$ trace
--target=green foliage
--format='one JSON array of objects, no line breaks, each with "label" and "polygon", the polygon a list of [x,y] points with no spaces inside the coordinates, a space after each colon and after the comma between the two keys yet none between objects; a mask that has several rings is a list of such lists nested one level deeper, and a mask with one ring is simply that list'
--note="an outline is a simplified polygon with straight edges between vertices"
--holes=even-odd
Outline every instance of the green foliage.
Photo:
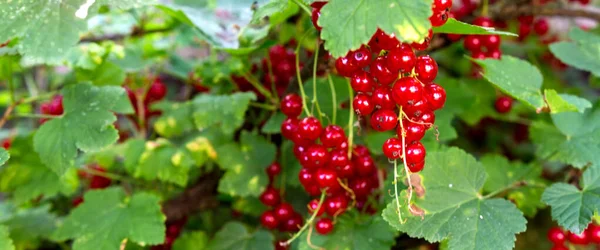
[{"label": "green foliage", "polygon": [[449,240],[449,249],[513,249],[516,238],[515,234],[525,231],[526,221],[521,212],[509,201],[503,199],[482,197],[480,190],[484,185],[488,176],[483,166],[467,153],[457,148],[451,148],[444,151],[434,152],[427,155],[425,169],[420,173],[422,177],[422,184],[426,191],[425,198],[416,200],[415,204],[426,212],[423,217],[411,215],[406,207],[401,207],[400,210],[403,214],[403,220],[399,219],[395,202],[391,202],[383,212],[384,219],[399,231],[405,232],[412,237],[424,238],[431,242],[438,242],[446,239]]},{"label": "green foliage", "polygon": [[165,218],[160,209],[159,198],[154,195],[141,192],[128,198],[122,188],[109,188],[109,189],[87,192],[81,205],[72,211],[55,233],[54,237],[58,240],[74,239],[73,249],[78,250],[96,249],[101,250],[110,250],[119,249],[122,241],[128,239],[142,245],[155,245],[163,242],[165,229],[164,223]]},{"label": "green foliage", "polygon": [[273,244],[274,238],[270,233],[261,229],[251,232],[243,224],[236,222],[229,222],[220,230],[216,234],[206,247],[206,249],[217,250],[273,250],[274,248]]},{"label": "green foliage", "polygon": [[600,76],[600,69],[599,56],[597,52],[600,48],[600,37],[590,32],[584,31],[578,28],[574,28],[569,32],[569,36],[572,41],[566,41],[554,43],[550,45],[550,49],[555,56],[563,62],[579,69],[589,71],[596,76]]},{"label": "green foliage", "polygon": [[190,232],[182,234],[173,244],[172,250],[202,250],[207,249],[206,247],[208,243],[209,238],[205,232],[201,231],[193,231],[195,232]]},{"label": "green foliage", "polygon": [[449,18],[447,22],[442,26],[433,28],[433,32],[436,33],[462,34],[487,35],[497,34],[498,35],[513,36],[517,36],[516,34],[508,32],[502,31],[498,31],[493,28],[473,25],[459,21],[453,18]]},{"label": "green foliage", "polygon": [[431,26],[428,17],[432,15],[431,4],[432,0],[416,0],[412,1],[392,0],[359,0],[357,1],[331,1],[321,9],[321,16],[318,21],[319,24],[322,28],[321,37],[325,42],[325,49],[331,53],[333,57],[341,57],[351,50],[356,50],[363,44],[367,44],[378,28],[390,34],[394,33],[399,40],[403,42],[410,42],[421,41],[426,37]]},{"label": "green foliage", "polygon": [[197,129],[202,130],[217,125],[218,125],[224,133],[231,133],[240,126],[241,126],[244,121],[244,116],[251,100],[255,100],[256,96],[252,93],[246,92],[244,93],[238,93],[226,96],[208,95],[200,95],[193,100],[193,107],[194,111],[193,118]]},{"label": "green foliage", "polygon": [[7,250],[15,250],[15,248],[12,240],[9,236],[8,228],[5,226],[0,225],[0,249]]}]

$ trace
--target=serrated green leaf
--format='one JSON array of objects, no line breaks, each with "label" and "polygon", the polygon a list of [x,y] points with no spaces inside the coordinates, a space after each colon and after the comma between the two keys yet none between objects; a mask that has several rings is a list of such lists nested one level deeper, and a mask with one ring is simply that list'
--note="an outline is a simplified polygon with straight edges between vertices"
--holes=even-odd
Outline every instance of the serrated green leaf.
[{"label": "serrated green leaf", "polygon": [[369,131],[370,132],[366,135],[365,142],[365,143],[371,153],[375,155],[383,155],[383,145],[387,139],[397,136],[395,132],[389,131],[385,132],[381,132]]},{"label": "serrated green leaf", "polygon": [[60,118],[55,118],[42,125],[34,137],[34,148],[46,166],[58,174],[63,175],[72,165],[78,149],[84,152],[97,151],[117,141],[119,135],[113,124],[116,118],[112,111],[123,113],[131,113],[133,110],[124,89],[120,87],[95,87],[89,84],[77,84],[64,88],[63,93],[64,115]]},{"label": "serrated green leaf", "polygon": [[268,232],[261,229],[251,233],[244,225],[238,222],[229,222],[222,227],[210,241],[206,249],[217,250],[273,250],[274,248],[273,244],[274,238],[271,233]]},{"label": "serrated green leaf", "polygon": [[218,158],[216,148],[231,142],[233,140],[232,135],[224,134],[216,129],[209,129],[193,135],[191,139],[186,142],[184,146],[188,153],[195,160],[195,165],[200,166],[204,165],[205,162],[209,160],[214,161]]},{"label": "serrated green leaf", "polygon": [[250,215],[255,217],[259,217],[268,209],[258,198],[254,197],[247,197],[243,198],[236,199],[234,203],[233,201],[232,208],[233,210],[238,211],[244,214]]},{"label": "serrated green leaf", "polygon": [[483,75],[486,79],[504,92],[527,104],[536,109],[544,107],[544,100],[540,89],[542,85],[543,78],[539,70],[528,62],[511,56],[503,56],[501,60],[491,59],[479,60],[475,59],[473,60],[484,68],[484,73]]},{"label": "serrated green leaf", "polygon": [[[0,167],[4,165],[10,158],[10,154],[9,153],[6,149],[2,148],[0,148]],[[2,169],[1,167],[0,169]]]},{"label": "serrated green leaf", "polygon": [[0,225],[0,249],[5,250],[15,250],[15,248],[12,240],[9,236],[9,232],[7,227],[2,225]]},{"label": "serrated green leaf", "polygon": [[573,95],[565,94],[558,94],[555,90],[549,89],[545,89],[545,98],[548,105],[550,109],[551,113],[570,112],[578,112],[583,113],[587,108],[591,108],[592,104],[587,100]]},{"label": "serrated green leaf", "polygon": [[281,12],[287,8],[290,2],[287,0],[271,0],[271,1],[258,7],[254,13],[252,19],[252,23],[256,22],[268,16],[270,16],[276,13]]},{"label": "serrated green leaf", "polygon": [[449,249],[497,250],[502,249],[513,249],[516,238],[515,234],[525,231],[526,221],[521,212],[509,201],[502,199],[484,199],[479,192],[484,185],[487,175],[483,166],[475,160],[472,156],[457,148],[451,148],[447,150],[434,152],[427,155],[425,168],[421,173],[425,194],[424,198],[415,200],[415,204],[426,212],[423,217],[412,216],[404,206],[402,208],[404,223],[400,223],[395,202],[390,203],[383,212],[384,219],[394,227],[399,230],[407,233],[412,237],[424,238],[431,242],[437,242],[447,239]]},{"label": "serrated green leaf", "polygon": [[191,102],[184,102],[180,103],[172,102],[162,102],[158,104],[152,106],[162,111],[161,115],[154,123],[154,127],[157,133],[164,137],[168,138],[176,136],[180,136],[185,133],[191,131],[195,129],[194,122],[192,117],[193,109]]},{"label": "serrated green leaf", "polygon": [[[191,156],[184,150],[178,148],[172,144],[164,140],[160,139],[156,141],[149,141],[143,144],[138,141],[133,141],[129,146],[126,155],[137,159],[137,163],[133,160],[126,163],[131,164],[127,168],[134,177],[149,180],[159,180],[176,184],[180,186],[186,186],[188,179],[188,174],[194,162]],[[135,158],[138,155],[140,157]]]},{"label": "serrated green leaf", "polygon": [[431,4],[432,0],[415,0],[411,1],[395,0],[357,0],[355,1],[331,1],[321,9],[321,15],[318,22],[322,28],[321,37],[325,42],[325,49],[331,53],[333,57],[340,57],[346,55],[349,51],[358,49],[362,44],[367,44],[378,28],[390,34],[394,33],[399,40],[403,42],[411,42],[423,40],[432,26],[428,18],[432,15]]},{"label": "serrated green leaf", "polygon": [[101,86],[114,85],[112,86],[121,85],[125,82],[126,74],[122,68],[117,65],[113,63],[108,61],[104,61],[104,62],[91,70],[86,69],[82,69],[76,70],[76,77],[78,81],[83,82],[90,82],[97,86]]},{"label": "serrated green leaf", "polygon": [[433,27],[433,32],[436,33],[463,34],[468,35],[468,34],[479,35],[491,35],[498,34],[496,35],[514,36],[518,36],[518,35],[510,32],[500,31],[494,29],[494,28],[478,26],[462,22],[457,20],[453,18],[449,18],[443,26],[437,27]]},{"label": "serrated green leaf", "polygon": [[578,28],[574,28],[568,33],[572,41],[566,41],[554,43],[549,46],[552,53],[563,62],[576,68],[583,70],[589,71],[596,76],[600,76],[600,56],[598,52],[600,51],[600,37],[590,32],[584,31]]},{"label": "serrated green leaf", "polygon": [[209,239],[206,233],[202,231],[195,231],[193,232],[186,232],[177,238],[173,244],[172,249],[175,250],[202,250],[207,249],[206,247],[208,243]]},{"label": "serrated green leaf", "polygon": [[578,234],[584,231],[588,226],[592,219],[593,214],[600,208],[600,169],[596,166],[590,168],[583,173],[582,189],[580,190],[575,186],[564,183],[557,183],[546,189],[541,199],[552,208],[552,218],[557,221],[560,226],[570,231]]},{"label": "serrated green leaf", "polygon": [[[386,250],[391,248],[395,243],[395,234],[387,223],[379,216],[363,216],[359,217],[355,214],[353,215],[346,213],[338,217],[333,231],[326,235],[312,234],[310,239],[313,246],[317,246],[326,249],[335,249],[344,250],[359,249]],[[309,250],[314,249],[307,241],[306,232],[303,236],[299,237],[299,242],[298,250]]]},{"label": "serrated green leaf", "polygon": [[142,245],[156,245],[165,241],[165,217],[161,211],[158,197],[147,193],[137,193],[130,197],[126,196],[125,192],[120,188],[107,188],[109,189],[88,191],[85,195],[84,202],[72,211],[55,233],[55,237],[59,240],[74,239],[73,250],[111,250],[118,249],[125,238]]},{"label": "serrated green leaf", "polygon": [[243,131],[240,137],[240,145],[230,144],[222,146],[217,149],[217,153],[218,157],[217,162],[220,167],[226,171],[219,184],[218,191],[233,196],[242,196],[240,197],[251,196],[258,197],[267,185],[268,179],[265,170],[267,166],[274,162],[276,154],[276,149],[274,145],[259,135]]},{"label": "serrated green leaf", "polygon": [[57,220],[56,215],[50,213],[51,205],[44,205],[39,207],[27,209],[22,209],[15,211],[11,218],[2,224],[9,226],[11,238],[13,239],[15,246],[31,246],[38,245],[41,239],[45,239],[49,238],[56,228]]},{"label": "serrated green leaf", "polygon": [[282,113],[280,112],[276,112],[278,113],[273,114],[262,127],[261,132],[269,134],[277,134],[281,132],[281,125],[286,118],[286,116]]},{"label": "serrated green leaf", "polygon": [[210,95],[200,95],[193,100],[193,107],[194,111],[193,116],[196,127],[201,130],[218,125],[224,133],[232,133],[244,123],[244,116],[251,100],[256,100],[255,94],[250,92],[244,92],[242,93],[237,93],[226,96]]},{"label": "serrated green leaf", "polygon": [[279,161],[282,167],[282,175],[281,173],[282,178],[285,178],[285,185],[293,187],[300,187],[301,183],[299,181],[298,175],[302,167],[298,160],[295,156],[293,150],[294,146],[292,142],[286,139],[282,144],[280,148]]},{"label": "serrated green leaf", "polygon": [[[350,112],[348,108],[342,108],[342,103],[349,101],[349,86],[347,78],[336,76],[331,76],[335,93],[337,106],[334,106],[332,91],[329,83],[328,78],[317,78],[316,85],[316,91],[317,101],[324,116],[321,121],[330,120],[332,124],[339,124],[346,129]],[[313,98],[314,88],[313,79],[308,79],[304,84],[304,86],[306,97],[304,101],[311,107]],[[334,108],[336,111],[336,120],[333,122],[333,116]]]},{"label": "serrated green leaf", "polygon": [[555,126],[542,122],[534,122],[530,128],[530,137],[537,147],[536,154],[539,158],[546,159],[550,161],[558,161],[566,164],[570,164],[575,167],[581,168],[589,164],[600,165],[600,142],[600,110],[597,109],[588,111],[584,114],[572,112],[551,115]]}]

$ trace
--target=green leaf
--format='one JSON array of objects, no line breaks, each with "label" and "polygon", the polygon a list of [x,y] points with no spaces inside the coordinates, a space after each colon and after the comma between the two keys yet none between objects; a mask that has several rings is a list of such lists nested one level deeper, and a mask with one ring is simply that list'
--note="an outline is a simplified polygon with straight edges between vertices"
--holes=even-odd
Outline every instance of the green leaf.
[{"label": "green leaf", "polygon": [[131,113],[133,110],[124,89],[120,87],[95,87],[89,84],[77,84],[64,88],[63,93],[64,116],[45,122],[34,136],[34,148],[46,165],[57,174],[62,175],[72,166],[78,149],[84,152],[98,151],[107,146],[117,142],[118,134],[113,124],[116,119],[115,115],[112,111],[123,113]]},{"label": "green leaf", "polygon": [[598,52],[600,51],[600,37],[590,32],[584,31],[578,28],[574,28],[568,33],[572,41],[564,41],[551,44],[550,47],[551,52],[559,59],[563,62],[574,67],[582,70],[589,71],[596,76],[600,76],[600,56]]},{"label": "green leaf", "polygon": [[16,211],[11,218],[3,223],[5,225],[10,229],[10,234],[16,246],[39,244],[40,240],[49,238],[56,228],[57,220],[56,215],[50,213],[51,205],[44,205],[39,207],[27,209],[21,209]]},{"label": "green leaf", "polygon": [[545,89],[545,98],[548,105],[550,109],[551,113],[569,112],[573,111],[574,112],[578,112],[583,113],[587,108],[591,108],[592,104],[587,100],[573,95],[565,94],[558,94],[555,90],[549,89]]},{"label": "green leaf", "polygon": [[502,199],[488,199],[481,196],[480,191],[486,181],[487,175],[483,166],[475,160],[472,156],[457,148],[451,148],[447,150],[434,152],[427,155],[425,169],[421,172],[425,195],[422,199],[416,199],[415,204],[426,212],[423,217],[412,216],[404,205],[402,208],[404,223],[400,223],[395,202],[390,203],[383,212],[383,218],[395,228],[413,237],[423,238],[431,242],[439,242],[447,239],[449,249],[497,250],[514,248],[515,234],[525,231],[526,220],[521,212],[509,201]]},{"label": "green leaf", "polygon": [[136,178],[148,180],[159,180],[176,184],[180,186],[186,186],[188,179],[188,173],[194,163],[194,159],[188,154],[186,150],[180,149],[162,138],[155,141],[149,141],[145,143],[138,141],[133,141],[128,146],[126,157],[139,160],[131,160],[126,162],[128,171]]},{"label": "green leaf", "polygon": [[233,140],[232,135],[227,135],[223,133],[216,129],[209,129],[193,135],[191,139],[185,143],[185,148],[189,154],[195,161],[195,165],[200,166],[204,165],[207,160],[216,161],[217,155],[216,148],[231,142]]},{"label": "green leaf", "polygon": [[371,153],[375,155],[383,155],[383,145],[387,139],[397,136],[395,132],[388,131],[386,132],[381,132],[369,131],[366,136],[365,141],[365,143]]},{"label": "green leaf", "polygon": [[268,134],[279,134],[281,131],[281,125],[286,118],[286,117],[283,113],[279,112],[277,112],[272,115],[262,127],[261,132]]},{"label": "green leaf", "polygon": [[206,247],[208,243],[209,239],[206,233],[202,231],[194,231],[192,232],[186,232],[177,238],[173,244],[172,249],[175,250],[202,250],[207,249]]},{"label": "green leaf", "polygon": [[[313,233],[310,238],[312,245],[320,247],[324,249],[345,249],[343,250],[358,249],[386,250],[391,248],[395,243],[395,234],[388,224],[379,216],[360,216],[355,213],[345,213],[337,218],[334,230],[326,236]],[[307,242],[306,232],[303,236],[299,237],[299,250],[308,250],[313,249]]]},{"label": "green leaf", "polygon": [[271,233],[270,233],[261,229],[251,233],[244,225],[238,222],[229,222],[222,227],[210,241],[206,249],[217,250],[274,250],[273,242],[275,240]]},{"label": "green leaf", "polygon": [[8,151],[5,150],[7,149],[1,148],[0,149],[0,167],[4,165],[10,158],[10,155]]},{"label": "green leaf", "polygon": [[357,0],[355,1],[331,1],[321,9],[321,15],[318,22],[322,28],[321,37],[325,42],[325,49],[331,53],[336,58],[346,55],[349,51],[358,49],[362,44],[367,44],[378,28],[389,34],[394,33],[399,40],[403,42],[413,42],[423,40],[432,26],[428,18],[432,15],[431,4],[432,0],[414,0],[410,1],[398,0]]},{"label": "green leaf", "polygon": [[537,147],[536,154],[539,158],[551,161],[556,161],[571,165],[578,168],[582,168],[589,164],[596,165],[600,165],[600,142],[600,110],[597,108],[583,114],[572,112],[551,115],[555,126],[542,122],[534,122],[530,128],[530,137]]},{"label": "green leaf", "polygon": [[484,73],[483,75],[486,79],[504,92],[529,105],[534,108],[539,109],[544,106],[544,100],[540,89],[542,85],[542,75],[538,69],[526,61],[510,56],[503,56],[501,60],[491,59],[479,60],[475,59],[473,60],[484,68]]},{"label": "green leaf", "polygon": [[[317,101],[322,112],[325,116],[321,121],[330,120],[334,124],[339,124],[343,127],[347,127],[349,115],[349,108],[342,108],[342,103],[349,101],[349,89],[348,79],[343,77],[331,76],[337,103],[336,107],[334,105],[332,91],[329,82],[327,78],[317,78],[316,85],[316,91]],[[305,100],[310,107],[312,104],[314,89],[313,79],[312,78],[305,81],[304,86],[306,96]],[[333,116],[334,108],[336,111],[336,120],[333,122]],[[314,111],[316,116],[317,111]]]},{"label": "green leaf", "polygon": [[596,166],[590,168],[583,173],[582,189],[580,190],[575,186],[564,183],[557,183],[546,189],[541,199],[552,208],[551,210],[553,219],[557,221],[560,226],[570,231],[578,234],[584,231],[588,226],[592,219],[593,214],[600,208],[600,169]]},{"label": "green leaf", "polygon": [[122,241],[128,239],[141,245],[156,245],[165,241],[165,217],[161,212],[159,198],[151,194],[145,193],[137,193],[130,197],[126,196],[125,192],[120,188],[110,188],[102,190],[89,190],[85,195],[83,203],[72,211],[55,233],[55,237],[59,240],[74,239],[73,250],[110,250],[119,249]]},{"label": "green leaf", "polygon": [[5,250],[15,250],[15,248],[12,240],[9,236],[9,232],[7,227],[2,225],[0,225],[0,249]]},{"label": "green leaf", "polygon": [[297,187],[302,186],[299,180],[298,175],[302,167],[298,160],[295,156],[293,150],[294,146],[293,142],[289,141],[290,140],[285,140],[282,144],[280,148],[279,161],[282,167],[282,172],[281,176],[286,177],[285,184],[286,186]]},{"label": "green leaf", "polygon": [[192,117],[193,111],[193,107],[191,102],[184,102],[180,103],[172,102],[162,102],[152,106],[162,111],[161,115],[154,123],[154,127],[157,133],[164,137],[168,138],[176,136],[180,136],[187,132],[195,130],[194,121]]},{"label": "green leaf", "polygon": [[433,27],[433,32],[436,33],[462,34],[466,35],[470,34],[477,35],[493,35],[493,34],[509,36],[518,36],[518,35],[510,32],[500,31],[495,30],[494,28],[478,26],[462,22],[457,20],[451,17],[443,26],[439,27]]},{"label": "green leaf", "polygon": [[243,124],[246,111],[251,100],[256,100],[255,94],[250,92],[244,92],[242,93],[237,93],[226,96],[211,95],[201,94],[193,100],[193,106],[194,110],[193,117],[197,128],[201,130],[214,126],[219,126],[224,133],[232,133]]},{"label": "green leaf", "polygon": [[121,85],[125,82],[126,75],[125,71],[119,66],[114,63],[108,61],[104,61],[103,63],[93,69],[94,70],[82,69],[76,70],[76,77],[78,81],[83,82],[89,81],[93,84],[98,86],[115,85]]},{"label": "green leaf", "polygon": [[240,198],[236,200],[233,202],[232,207],[233,210],[238,211],[244,214],[250,215],[256,217],[260,217],[264,211],[268,209],[258,198],[254,197],[247,197],[245,198]]},{"label": "green leaf", "polygon": [[220,167],[226,171],[219,184],[218,188],[219,192],[228,194],[232,196],[242,196],[240,197],[251,196],[258,197],[262,192],[268,183],[268,178],[264,169],[275,161],[276,151],[275,145],[255,133],[251,133],[243,131],[240,137],[240,145],[230,144],[222,146],[217,149],[217,153],[218,157],[217,162]]},{"label": "green leaf", "polygon": [[[258,7],[254,13],[252,19],[252,23],[256,22],[264,18],[285,10],[288,6],[290,2],[287,0],[271,0],[271,1],[265,4]],[[294,5],[296,4],[291,4]]]}]

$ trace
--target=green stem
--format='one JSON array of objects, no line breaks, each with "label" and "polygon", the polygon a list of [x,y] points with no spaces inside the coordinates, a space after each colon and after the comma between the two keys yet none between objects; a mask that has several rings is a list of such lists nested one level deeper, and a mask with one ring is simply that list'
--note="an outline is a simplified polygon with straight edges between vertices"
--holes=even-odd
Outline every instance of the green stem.
[{"label": "green stem", "polygon": [[82,171],[93,175],[104,177],[109,179],[114,180],[122,181],[126,179],[125,177],[119,175],[106,172],[98,171],[97,170],[85,167],[84,167],[79,169],[82,170]]},{"label": "green stem", "polygon": [[397,212],[399,219],[400,223],[403,224],[402,215],[401,216],[399,196],[397,184],[399,178],[398,173],[397,160],[394,160],[394,195],[397,207]]},{"label": "green stem", "polygon": [[332,100],[333,104],[332,111],[332,121],[334,124],[338,121],[336,121],[337,115],[337,101],[335,89],[332,78],[331,79],[331,74],[328,74],[327,76],[328,78],[329,86],[331,90],[332,94]]},{"label": "green stem", "polygon": [[55,118],[60,118],[63,116],[61,115],[55,115],[37,114],[14,114],[10,116],[12,117],[10,118],[35,118],[33,119],[42,118],[52,119]]},{"label": "green stem", "polygon": [[489,12],[488,9],[489,11],[489,0],[483,0],[482,15],[482,16],[487,17]]},{"label": "green stem", "polygon": [[318,213],[320,210],[325,198],[326,192],[326,190],[323,190],[320,198],[319,203],[316,209],[314,210],[312,215],[306,222],[299,231],[292,236],[286,243],[288,246],[297,238],[310,226],[311,226]]},{"label": "green stem", "polygon": [[40,100],[48,99],[53,96],[57,94],[57,91],[52,91],[41,95],[33,96],[30,97],[22,100],[20,103],[21,104],[25,104],[33,102]]},{"label": "green stem", "polygon": [[318,58],[320,46],[319,47],[319,43],[317,40],[317,45],[315,51],[314,57],[313,72],[313,95],[312,104],[317,107],[318,118],[321,122],[321,118],[323,115],[321,111],[319,103],[317,97],[317,74]]},{"label": "green stem", "polygon": [[265,88],[262,85],[256,78],[247,72],[243,72],[242,75],[248,82],[269,100],[272,99],[272,94]]},{"label": "green stem", "polygon": [[402,155],[403,163],[405,171],[407,177],[408,189],[407,208],[411,211],[412,211],[411,204],[413,189],[411,178],[410,171],[408,168],[406,153],[407,144],[406,143],[406,136],[402,116],[403,118],[405,114],[403,111],[401,106],[400,109],[399,123],[401,128],[402,134]]},{"label": "green stem", "polygon": [[273,111],[277,109],[276,106],[262,103],[254,102],[250,102],[250,106]]},{"label": "green stem", "polygon": [[302,44],[302,40],[304,39],[306,35],[298,42],[298,43],[297,47],[295,51],[296,57],[295,63],[296,69],[297,80],[302,98],[302,102],[303,108],[306,113],[308,116],[312,116],[312,114],[308,108],[307,103],[306,104],[307,100],[308,99],[304,90],[303,84],[300,71],[299,53],[300,49],[300,45]]},{"label": "green stem", "polygon": [[353,145],[353,141],[354,135],[353,131],[354,125],[353,127],[354,119],[354,110],[353,105],[354,93],[349,81],[346,78],[346,80],[348,84],[349,98],[350,112],[348,124],[349,135],[348,136],[348,157],[352,156]]},{"label": "green stem", "polygon": [[312,12],[310,8],[306,5],[300,1],[298,0],[292,0],[292,2],[294,2],[296,4],[305,11],[308,15],[312,15]]}]

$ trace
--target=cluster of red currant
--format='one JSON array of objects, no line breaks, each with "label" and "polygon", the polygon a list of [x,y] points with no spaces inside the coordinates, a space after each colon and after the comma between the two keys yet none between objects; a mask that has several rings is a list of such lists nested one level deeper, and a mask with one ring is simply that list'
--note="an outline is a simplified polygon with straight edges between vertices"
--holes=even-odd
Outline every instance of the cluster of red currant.
[{"label": "cluster of red currant", "polygon": [[[126,90],[131,103],[135,111],[135,114],[130,116],[131,120],[137,121],[138,117],[139,109],[143,108],[144,114],[144,119],[147,120],[154,116],[160,115],[160,111],[150,110],[149,108],[151,104],[161,100],[166,96],[167,92],[167,86],[163,83],[161,79],[157,77],[150,86],[145,94],[137,90],[132,90],[128,87],[124,87]],[[143,98],[143,107],[138,106],[138,98]],[[138,122],[134,123],[139,126]]]},{"label": "cluster of red currant", "polygon": [[432,25],[432,26],[437,27],[444,25],[446,23],[450,16],[450,8],[451,10],[453,4],[452,0],[435,0],[432,6],[433,14],[429,19]]},{"label": "cluster of red currant", "polygon": [[272,186],[273,180],[281,171],[281,165],[277,163],[272,163],[266,170],[270,180],[270,184],[260,196],[260,201],[265,205],[273,209],[263,212],[260,218],[261,223],[264,227],[272,230],[277,229],[283,232],[297,232],[302,225],[303,221],[302,216],[288,203],[281,201],[280,191]]},{"label": "cluster of red currant", "polygon": [[[477,59],[485,59],[487,58],[500,59],[502,54],[500,49],[501,41],[500,35],[469,35],[464,38],[463,44],[465,49],[471,52],[471,57]],[[494,21],[487,17],[482,16],[475,19],[473,22],[474,25],[485,27],[494,27]],[[472,76],[476,78],[480,77],[479,73],[481,70],[477,64],[473,64],[472,71]]]},{"label": "cluster of red currant", "polygon": [[[41,114],[48,115],[62,115],[64,111],[63,108],[63,99],[62,95],[56,95],[49,102],[41,103],[40,108],[40,110]],[[43,118],[39,120],[42,124],[48,120],[47,118]]]},{"label": "cluster of red currant", "polygon": [[551,250],[567,250],[571,249],[564,244],[569,243],[573,245],[579,245],[600,244],[600,226],[592,223],[580,234],[575,234],[568,231],[567,232],[563,231],[560,227],[554,227],[549,230],[547,236],[550,242],[552,242],[554,245]]}]

